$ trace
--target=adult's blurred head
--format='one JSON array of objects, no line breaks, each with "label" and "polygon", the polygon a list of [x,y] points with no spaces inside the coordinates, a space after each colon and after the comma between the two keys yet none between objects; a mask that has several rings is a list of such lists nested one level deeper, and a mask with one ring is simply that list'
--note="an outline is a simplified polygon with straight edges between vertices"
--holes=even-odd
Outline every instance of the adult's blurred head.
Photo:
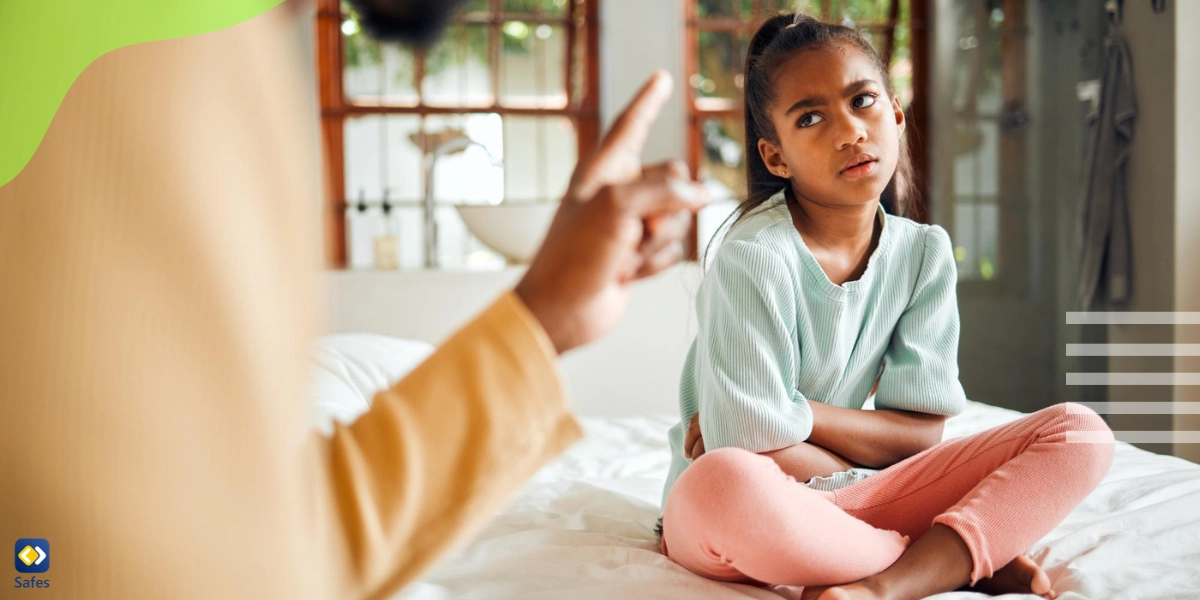
[{"label": "adult's blurred head", "polygon": [[358,12],[360,24],[366,33],[375,39],[399,42],[419,47],[427,47],[437,40],[454,13],[462,7],[466,0],[348,0],[352,7]]}]

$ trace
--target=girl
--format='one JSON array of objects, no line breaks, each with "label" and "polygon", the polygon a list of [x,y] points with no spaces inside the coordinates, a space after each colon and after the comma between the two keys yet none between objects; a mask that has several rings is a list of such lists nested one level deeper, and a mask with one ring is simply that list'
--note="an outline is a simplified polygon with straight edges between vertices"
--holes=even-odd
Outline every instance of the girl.
[{"label": "girl", "polygon": [[[681,422],[669,432],[674,460],[665,491],[662,549],[672,559],[696,573],[718,580],[805,586],[804,598],[919,598],[969,585],[984,592],[1030,592],[1054,599],[1047,574],[1022,552],[1050,531],[1099,483],[1112,462],[1113,435],[1101,418],[1081,404],[1059,404],[977,435],[941,442],[944,420],[966,407],[956,362],[959,326],[955,294],[957,275],[947,232],[884,212],[903,214],[911,178],[901,137],[906,121],[879,56],[855,30],[799,15],[767,20],[751,41],[745,72],[745,113],[749,192],[700,289],[696,304],[701,328],[687,359],[681,385]],[[860,410],[873,391],[877,410]]]}]

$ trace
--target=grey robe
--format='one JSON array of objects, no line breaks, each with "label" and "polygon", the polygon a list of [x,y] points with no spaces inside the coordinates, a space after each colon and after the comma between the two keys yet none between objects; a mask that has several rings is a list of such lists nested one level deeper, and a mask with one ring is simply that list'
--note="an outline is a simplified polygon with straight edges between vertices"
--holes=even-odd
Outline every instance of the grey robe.
[{"label": "grey robe", "polygon": [[1131,241],[1125,167],[1129,156],[1134,130],[1136,107],[1130,54],[1126,39],[1114,33],[1106,38],[1100,102],[1090,121],[1095,125],[1094,134],[1089,146],[1080,216],[1082,247],[1082,265],[1080,275],[1080,291],[1083,310],[1090,310],[1095,304],[1115,305],[1127,302],[1132,293]]}]

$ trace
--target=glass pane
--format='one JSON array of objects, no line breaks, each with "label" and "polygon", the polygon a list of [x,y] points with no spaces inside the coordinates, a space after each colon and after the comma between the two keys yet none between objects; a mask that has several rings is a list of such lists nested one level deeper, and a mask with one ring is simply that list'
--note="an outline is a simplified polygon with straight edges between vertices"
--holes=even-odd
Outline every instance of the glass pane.
[{"label": "glass pane", "polygon": [[964,280],[978,279],[978,237],[976,233],[977,213],[975,206],[969,198],[956,198],[954,210],[954,220],[952,238],[959,279]]},{"label": "glass pane", "polygon": [[900,98],[902,105],[907,108],[911,103],[913,98],[912,79],[913,69],[911,47],[911,29],[910,2],[901,2],[900,21],[896,27],[893,54],[891,59],[890,72],[894,93]]},{"label": "glass pane", "polygon": [[503,0],[503,9],[506,13],[525,14],[536,14],[551,17],[565,17],[567,10],[567,4],[568,0]]},{"label": "glass pane", "polygon": [[[434,214],[438,227],[438,250],[439,264],[444,268],[477,268],[504,264],[503,260],[486,248],[469,233],[454,207],[457,204],[497,204],[503,199],[505,175],[503,167],[503,124],[500,116],[495,114],[469,114],[446,116],[430,116],[426,118],[426,131],[444,151],[438,152],[433,174],[433,194],[438,206]],[[415,236],[423,240],[423,229],[419,228]],[[471,141],[464,148],[461,143],[463,138]],[[419,263],[423,265],[423,254],[419,254]]]},{"label": "glass pane", "polygon": [[400,255],[399,260],[401,269],[419,269],[424,267],[424,233],[422,216],[425,212],[419,207],[409,207],[405,206],[394,211],[396,221],[395,232],[398,237]]},{"label": "glass pane", "polygon": [[420,117],[410,115],[372,116],[347,119],[344,131],[345,182],[347,202],[356,203],[361,199],[369,203],[381,202],[385,189],[392,200],[416,200],[421,198],[423,186],[421,173],[422,155],[411,140],[420,129]]},{"label": "glass pane", "polygon": [[841,14],[833,15],[838,20],[848,20],[856,24],[879,23],[888,21],[888,12],[891,2],[900,0],[848,0],[841,3]]},{"label": "glass pane", "polygon": [[690,83],[700,98],[740,99],[742,95],[742,70],[746,49],[746,37],[741,33],[700,31],[698,41],[698,72],[692,76]]},{"label": "glass pane", "polygon": [[998,255],[999,208],[994,198],[990,201],[978,205],[979,257],[979,266],[980,276],[986,280],[994,279],[1000,267]]},{"label": "glass pane", "polygon": [[990,196],[997,196],[999,192],[999,133],[998,124],[994,121],[970,121],[959,119],[955,137],[956,147],[956,155],[954,161],[954,189],[956,195],[973,197]]},{"label": "glass pane", "polygon": [[883,51],[884,53],[885,36],[883,31],[878,31],[866,28],[863,28],[858,31],[882,57]]},{"label": "glass pane", "polygon": [[383,92],[385,104],[394,105],[415,106],[419,101],[415,85],[415,69],[413,53],[408,48],[395,44],[384,44],[382,48]]},{"label": "glass pane", "polygon": [[753,0],[699,0],[697,4],[698,16],[702,18],[707,17],[730,17],[747,18],[752,14],[753,8]]},{"label": "glass pane", "polygon": [[414,201],[423,198],[423,154],[418,144],[421,127],[421,117],[414,115],[390,115],[385,118],[386,146],[374,151],[383,153],[377,160],[385,166],[383,185],[391,200],[405,200]]},{"label": "glass pane", "polygon": [[570,119],[562,117],[506,117],[504,123],[505,201],[557,201],[565,191],[577,158],[577,139],[574,127]]},{"label": "glass pane", "polygon": [[978,279],[989,280],[994,279],[999,269],[998,258],[998,244],[999,210],[994,198],[966,198],[960,197],[956,200],[953,239],[960,280]]},{"label": "glass pane", "polygon": [[[799,11],[820,18],[824,13],[824,5],[831,0],[774,0],[774,6],[778,11],[792,13]],[[770,5],[772,0],[767,0]]]},{"label": "glass pane", "polygon": [[701,125],[701,136],[703,148],[699,170],[699,178],[706,183],[711,199],[718,200],[745,196],[744,125],[742,117],[725,117],[704,120]]},{"label": "glass pane", "polygon": [[451,151],[438,153],[433,175],[434,197],[438,203],[448,205],[461,203],[478,204],[497,204],[503,199],[505,178],[503,163],[505,158],[503,142],[503,124],[500,116],[495,114],[471,114],[448,116],[430,116],[426,118],[425,131],[442,145],[464,137],[474,143],[466,145],[450,146]]},{"label": "glass pane", "polygon": [[1003,13],[988,10],[985,2],[975,2],[973,8],[958,11],[957,35],[958,53],[955,62],[955,108],[961,113],[995,116],[1002,107],[1001,54]]},{"label": "glass pane", "polygon": [[381,149],[384,139],[383,135],[384,121],[381,116],[367,116],[347,119],[344,126],[345,192],[348,202],[356,202],[361,198],[369,202],[376,201],[382,197],[384,176],[380,161]]},{"label": "glass pane", "polygon": [[[379,44],[368,38],[358,30],[355,20],[349,19],[343,23],[343,40],[344,44],[343,59],[343,92],[348,101],[372,104],[378,103],[383,93],[384,85],[384,75],[382,69],[383,56]],[[347,35],[347,31],[353,32]]]},{"label": "glass pane", "polygon": [[468,0],[464,9],[464,12],[481,12],[490,10],[491,0]]},{"label": "glass pane", "polygon": [[562,108],[567,106],[567,98],[565,76],[567,48],[566,30],[563,26],[545,24],[531,25],[518,21],[510,21],[503,26],[505,39],[502,55],[501,104],[506,106],[544,108]]},{"label": "glass pane", "polygon": [[367,208],[364,212],[352,207],[346,207],[346,230],[348,250],[348,264],[351,269],[369,269],[374,267],[374,257],[373,240],[384,231],[384,224],[382,219],[381,212],[378,208]]},{"label": "glass pane", "polygon": [[430,105],[443,106],[487,106],[493,104],[492,74],[489,65],[488,41],[490,33],[487,25],[462,24],[449,27],[446,34],[427,55],[425,64],[426,72],[421,87],[425,102]]}]

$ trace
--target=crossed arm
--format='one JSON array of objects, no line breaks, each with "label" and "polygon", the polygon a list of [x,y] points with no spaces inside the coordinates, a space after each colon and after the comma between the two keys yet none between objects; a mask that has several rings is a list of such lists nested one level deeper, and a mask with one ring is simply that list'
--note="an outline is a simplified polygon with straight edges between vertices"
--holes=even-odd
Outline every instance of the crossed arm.
[{"label": "crossed arm", "polygon": [[[809,403],[813,414],[813,428],[808,440],[785,448],[760,453],[776,461],[784,472],[801,481],[858,467],[886,468],[941,442],[946,416],[891,409],[862,410],[839,407],[814,401]],[[705,452],[700,431],[698,418],[693,417],[685,439],[685,455],[693,461]]]},{"label": "crossed arm", "polygon": [[704,450],[699,421],[703,420],[709,447],[740,447],[773,458],[785,472],[802,481],[856,467],[885,468],[940,443],[946,416],[962,412],[966,398],[958,379],[957,356],[959,324],[955,294],[957,278],[950,241],[944,230],[933,225],[925,233],[923,263],[908,305],[897,321],[884,356],[885,366],[876,383],[878,409],[865,411],[834,406],[807,398],[795,386],[799,378],[800,342],[794,323],[801,301],[785,260],[772,248],[756,241],[736,240],[724,243],[696,300],[701,326],[695,349],[696,381],[700,417],[693,418],[684,441],[684,456],[695,460]]}]

